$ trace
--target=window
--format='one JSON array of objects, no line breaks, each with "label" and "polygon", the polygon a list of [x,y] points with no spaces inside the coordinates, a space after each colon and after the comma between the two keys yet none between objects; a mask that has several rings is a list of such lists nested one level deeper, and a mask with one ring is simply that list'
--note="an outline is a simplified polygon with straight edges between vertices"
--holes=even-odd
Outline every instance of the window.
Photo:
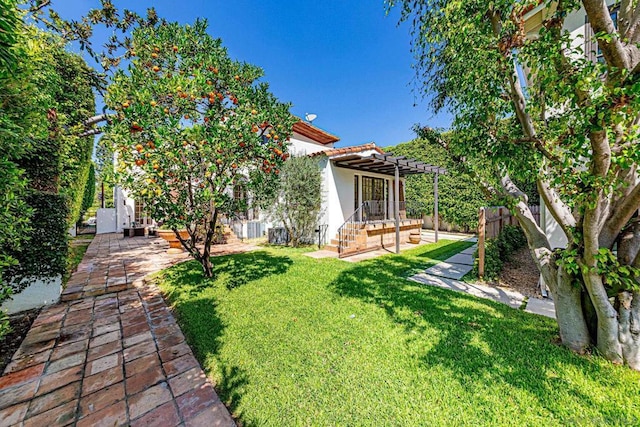
[{"label": "window", "polygon": [[243,219],[247,219],[249,216],[249,212],[247,208],[248,202],[247,190],[245,184],[241,182],[234,184],[233,190],[233,194],[235,209],[235,213],[238,218]]},{"label": "window", "polygon": [[[587,58],[594,62],[603,63],[605,62],[603,54],[599,46],[593,30],[588,20],[588,16],[585,15],[585,36],[584,34],[585,42],[584,50]],[[618,16],[619,6],[616,6],[609,9],[610,13],[615,29],[618,30]]]},{"label": "window", "polygon": [[143,225],[147,224],[147,216],[145,210],[144,203],[138,200],[135,200],[134,207],[134,221],[138,223],[138,225]]},{"label": "window", "polygon": [[367,208],[367,219],[383,219],[386,214],[386,209],[385,184],[385,180],[381,178],[376,178],[364,176],[362,178],[362,202],[369,202]]}]

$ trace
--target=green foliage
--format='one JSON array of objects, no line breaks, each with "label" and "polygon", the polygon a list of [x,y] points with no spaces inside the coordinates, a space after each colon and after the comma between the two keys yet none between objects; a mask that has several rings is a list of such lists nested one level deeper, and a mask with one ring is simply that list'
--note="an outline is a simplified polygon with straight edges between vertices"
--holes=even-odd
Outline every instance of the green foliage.
[{"label": "green foliage", "polygon": [[[395,155],[402,155],[434,165],[446,168],[448,173],[439,177],[439,212],[441,219],[449,223],[474,230],[477,226],[479,208],[491,204],[476,183],[462,171],[452,159],[445,149],[432,140],[424,139],[417,139],[387,149]],[[434,198],[433,189],[433,174],[411,175],[406,180],[405,192],[407,201],[420,204],[426,208],[424,214],[433,215]]]},{"label": "green foliage", "polygon": [[81,57],[76,54],[65,51],[61,43],[53,52],[53,59],[55,66],[55,73],[59,75],[60,83],[56,87],[55,97],[58,125],[63,131],[59,132],[57,136],[60,140],[60,157],[61,161],[60,186],[60,192],[67,195],[70,205],[68,223],[70,227],[80,219],[85,188],[90,171],[94,141],[93,136],[79,137],[84,129],[83,122],[95,114],[95,103],[92,88],[93,80],[91,76],[92,71]]},{"label": "green foliage", "polygon": [[213,39],[206,31],[207,23],[199,20],[192,26],[164,22],[139,28],[133,34],[128,72],[117,71],[104,101],[116,114],[106,131],[111,150],[117,153],[117,180],[137,199],[144,202],[149,215],[172,229],[188,229],[191,242],[183,242],[191,254],[202,262],[205,271],[210,271],[210,261],[195,244],[196,236],[204,236],[204,252],[208,252],[218,217],[224,214],[232,215],[237,206],[228,190],[237,184],[243,184],[255,199],[264,202],[269,198],[260,196],[274,193],[279,172],[286,157],[287,141],[294,120],[288,111],[288,105],[280,103],[268,90],[268,84],[258,82],[263,73],[261,69],[252,65],[231,60],[219,39]]},{"label": "green foliage", "polygon": [[623,291],[632,291],[636,292],[640,290],[640,286],[637,281],[637,278],[640,277],[640,269],[631,265],[621,264],[617,256],[610,250],[606,248],[601,248],[595,256],[597,262],[595,271],[600,275],[604,277],[606,282],[609,295],[614,296]]},{"label": "green foliage", "polygon": [[[500,274],[503,268],[504,263],[510,260],[513,253],[526,246],[527,242],[523,230],[518,226],[508,225],[503,228],[501,234],[496,238],[485,240],[485,255],[484,278],[489,280],[496,279]],[[477,249],[474,254],[475,259],[473,273],[477,278],[479,276],[478,251]]]},{"label": "green foliage", "polygon": [[0,341],[1,343],[3,339],[5,335],[6,335],[12,331],[9,320],[8,315],[5,313],[0,311]]},{"label": "green foliage", "polygon": [[282,222],[288,233],[292,246],[296,247],[301,243],[312,243],[314,238],[314,231],[317,227],[321,213],[322,197],[322,177],[317,159],[306,156],[296,156],[284,163],[279,184],[279,191],[272,209],[272,213],[276,220]]},{"label": "green foliage", "polygon": [[[501,258],[500,246],[497,239],[487,239],[485,242],[485,254],[484,277],[486,279],[492,280],[498,277],[503,268],[503,261]],[[475,277],[479,277],[479,266],[478,249],[474,253],[474,264],[473,273]]]},{"label": "green foliage", "polygon": [[93,95],[88,75],[90,71],[79,56],[66,52],[62,39],[29,26],[22,35],[21,59],[12,75],[0,79],[0,98],[3,107],[0,111],[0,184],[5,202],[0,209],[0,266],[12,265],[5,271],[5,284],[12,281],[18,291],[20,279],[27,275],[50,276],[63,273],[67,247],[66,233],[72,217],[78,215],[88,171],[92,147],[92,138],[80,138],[76,136],[83,127],[82,123],[93,110]]},{"label": "green foliage", "polygon": [[23,240],[29,244],[23,244],[19,250],[10,247],[7,253],[19,262],[6,270],[6,277],[16,279],[12,285],[14,292],[19,292],[23,286],[17,281],[21,278],[27,276],[54,277],[65,273],[68,248],[68,230],[66,220],[68,213],[68,204],[65,195],[32,191],[26,198],[26,202],[34,211],[32,221],[34,225],[30,231],[23,236]]},{"label": "green foliage", "polygon": [[17,0],[0,0],[0,79],[7,77],[7,74],[13,72],[17,61],[21,56],[18,45],[20,40],[20,34],[24,26],[17,7]]},{"label": "green foliage", "polygon": [[93,163],[91,163],[89,169],[82,202],[80,218],[86,213],[88,209],[92,207],[94,203],[96,191],[96,175],[95,168]]},{"label": "green foliage", "polygon": [[506,261],[510,260],[513,253],[527,245],[527,241],[523,231],[518,225],[505,225],[498,238],[500,255],[502,259]]}]

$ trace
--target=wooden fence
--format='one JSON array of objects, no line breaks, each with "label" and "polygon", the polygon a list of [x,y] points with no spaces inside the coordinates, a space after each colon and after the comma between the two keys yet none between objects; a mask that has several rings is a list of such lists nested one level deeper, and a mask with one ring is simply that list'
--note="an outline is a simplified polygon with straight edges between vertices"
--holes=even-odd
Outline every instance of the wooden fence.
[{"label": "wooden fence", "polygon": [[[498,237],[506,225],[518,225],[518,219],[505,207],[485,207],[479,209],[478,232],[478,272],[480,277],[484,277],[485,247],[485,240]],[[536,205],[530,205],[529,208],[539,226],[540,224],[540,206]]]}]

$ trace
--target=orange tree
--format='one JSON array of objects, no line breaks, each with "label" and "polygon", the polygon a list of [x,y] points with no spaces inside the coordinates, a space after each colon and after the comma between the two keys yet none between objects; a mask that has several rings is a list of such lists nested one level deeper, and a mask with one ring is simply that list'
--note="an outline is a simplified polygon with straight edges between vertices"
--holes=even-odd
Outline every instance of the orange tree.
[{"label": "orange tree", "polygon": [[[133,32],[127,69],[116,72],[105,96],[106,105],[116,112],[106,131],[116,157],[116,175],[119,182],[132,196],[145,203],[148,214],[173,230],[186,250],[201,263],[205,276],[212,277],[210,249],[219,217],[237,210],[231,188],[240,181],[251,190],[254,200],[266,201],[273,191],[281,166],[287,157],[287,142],[294,120],[289,111],[289,105],[281,103],[269,92],[267,84],[258,82],[263,73],[261,69],[252,65],[231,60],[221,42],[206,33],[207,23],[199,19],[192,27],[161,21],[154,25],[140,27]],[[190,237],[183,240],[179,231],[186,228]]]}]

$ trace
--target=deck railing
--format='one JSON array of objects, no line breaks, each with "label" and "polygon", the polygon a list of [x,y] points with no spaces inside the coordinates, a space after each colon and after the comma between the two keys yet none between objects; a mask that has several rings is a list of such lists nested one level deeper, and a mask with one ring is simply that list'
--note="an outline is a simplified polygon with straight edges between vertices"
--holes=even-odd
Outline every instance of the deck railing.
[{"label": "deck railing", "polygon": [[[387,200],[369,200],[363,202],[343,224],[338,228],[338,253],[341,254],[355,243],[356,237],[364,225],[377,222],[388,221],[395,219],[393,202],[390,207]],[[421,219],[425,210],[422,205],[411,202],[401,201],[399,204],[400,219]]]}]

